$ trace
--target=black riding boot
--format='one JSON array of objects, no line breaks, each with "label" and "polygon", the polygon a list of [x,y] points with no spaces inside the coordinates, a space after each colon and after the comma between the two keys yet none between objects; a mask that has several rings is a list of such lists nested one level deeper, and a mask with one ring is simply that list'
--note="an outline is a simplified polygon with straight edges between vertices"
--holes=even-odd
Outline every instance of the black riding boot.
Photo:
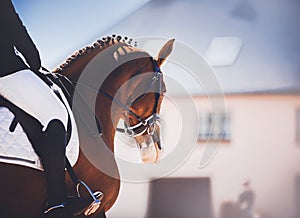
[{"label": "black riding boot", "polygon": [[66,135],[66,131],[61,121],[57,120],[52,120],[48,125],[46,130],[44,133],[44,144],[40,146],[39,152],[45,173],[47,189],[48,197],[48,203],[50,207],[60,204],[66,201],[67,193],[67,189],[65,181],[65,167]]}]

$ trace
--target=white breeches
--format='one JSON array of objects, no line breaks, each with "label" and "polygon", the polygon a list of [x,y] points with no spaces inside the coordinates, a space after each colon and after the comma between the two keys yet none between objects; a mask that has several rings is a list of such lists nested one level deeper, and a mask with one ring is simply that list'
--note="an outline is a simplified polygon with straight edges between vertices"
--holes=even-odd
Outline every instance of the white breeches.
[{"label": "white breeches", "polygon": [[[67,130],[68,115],[67,110],[65,106],[58,98],[50,88],[34,73],[30,70],[23,70],[0,78],[0,95],[1,95],[8,100],[25,111],[26,112],[40,121],[43,126],[43,132],[47,127],[51,120],[56,119],[60,120],[64,125]],[[55,90],[56,88],[61,94],[62,92],[59,87],[55,85]]]}]

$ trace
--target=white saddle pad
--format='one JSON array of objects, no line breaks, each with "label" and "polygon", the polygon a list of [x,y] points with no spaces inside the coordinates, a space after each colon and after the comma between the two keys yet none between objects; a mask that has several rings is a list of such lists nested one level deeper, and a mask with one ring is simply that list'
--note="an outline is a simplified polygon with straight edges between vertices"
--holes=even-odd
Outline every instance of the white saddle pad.
[{"label": "white saddle pad", "polygon": [[[4,107],[0,107],[0,162],[21,165],[29,167],[40,170],[44,170],[43,169],[41,162],[38,156],[35,152],[30,143],[20,124],[18,124],[14,132],[9,132],[9,127],[11,123],[14,116],[8,109]],[[70,116],[72,124],[72,134],[69,142],[66,149],[66,155],[72,166],[76,163],[79,153],[79,140],[78,136],[77,127],[73,116]]]}]

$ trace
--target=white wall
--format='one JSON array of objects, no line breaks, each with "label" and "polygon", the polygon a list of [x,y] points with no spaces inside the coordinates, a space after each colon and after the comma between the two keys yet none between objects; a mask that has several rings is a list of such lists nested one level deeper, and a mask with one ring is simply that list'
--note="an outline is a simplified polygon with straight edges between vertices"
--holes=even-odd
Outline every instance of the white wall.
[{"label": "white wall", "polygon": [[[241,95],[239,96],[226,96],[225,101],[227,110],[230,114],[231,118],[231,127],[232,137],[230,142],[222,144],[216,155],[205,168],[200,168],[200,159],[205,149],[205,144],[197,144],[193,152],[184,164],[170,176],[173,177],[204,177],[209,176],[212,181],[212,197],[215,217],[218,217],[219,209],[222,202],[226,200],[235,200],[241,189],[241,185],[244,179],[249,178],[256,193],[256,207],[258,211],[273,218],[297,218],[295,212],[295,205],[299,204],[300,202],[294,202],[295,196],[295,176],[300,174],[300,145],[295,142],[295,124],[296,109],[300,107],[300,96],[282,95]],[[148,183],[129,184],[124,183],[117,203],[111,210],[108,217],[115,218],[127,217],[134,218],[140,218],[145,216],[148,196]],[[167,118],[166,122],[173,128],[166,128],[166,131],[164,140],[168,141],[173,130],[178,124],[179,117],[164,116]],[[200,112],[208,110],[209,106],[207,100],[199,97],[195,98]],[[170,103],[165,103],[163,111],[163,115],[167,111]],[[176,101],[178,104],[183,103],[187,100],[183,98]],[[134,148],[127,152],[134,153]],[[132,161],[137,161],[133,157]],[[118,155],[125,155],[122,149],[123,154]]]},{"label": "white wall", "polygon": [[[237,195],[240,189],[242,181],[246,178],[250,178],[257,195],[256,205],[258,209],[272,217],[281,217],[290,218],[295,217],[294,212],[296,203],[294,201],[294,184],[296,175],[300,173],[300,149],[295,140],[295,124],[296,109],[300,107],[300,100],[299,96],[234,96],[225,99],[228,110],[231,116],[232,134],[232,139],[230,143],[222,145],[221,149],[210,164],[204,169],[199,171],[210,174],[213,178],[214,196],[214,206],[217,208],[224,199],[234,199]],[[203,149],[200,145],[199,152]]]}]

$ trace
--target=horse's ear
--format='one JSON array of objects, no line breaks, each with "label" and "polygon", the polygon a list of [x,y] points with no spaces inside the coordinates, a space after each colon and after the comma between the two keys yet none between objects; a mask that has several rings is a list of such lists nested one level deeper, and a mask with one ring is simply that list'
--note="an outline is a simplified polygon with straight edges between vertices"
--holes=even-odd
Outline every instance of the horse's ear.
[{"label": "horse's ear", "polygon": [[158,55],[157,60],[158,66],[161,66],[168,56],[169,56],[173,49],[173,46],[175,39],[172,39],[170,40],[163,46]]}]

